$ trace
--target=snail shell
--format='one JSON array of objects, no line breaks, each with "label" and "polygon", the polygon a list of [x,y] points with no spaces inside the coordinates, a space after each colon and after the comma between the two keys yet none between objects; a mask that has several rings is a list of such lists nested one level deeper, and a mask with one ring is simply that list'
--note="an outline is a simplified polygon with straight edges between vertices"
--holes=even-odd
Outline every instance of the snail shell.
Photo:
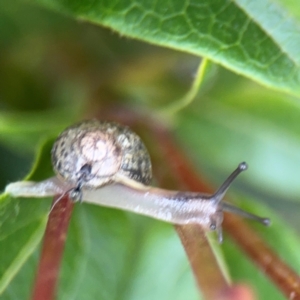
[{"label": "snail shell", "polygon": [[126,177],[147,185],[151,182],[152,172],[151,161],[147,150],[140,138],[127,127],[115,123],[95,120],[89,120],[73,125],[62,132],[55,142],[51,152],[53,167],[56,174],[72,185],[91,189],[98,188],[113,182],[126,182]]}]

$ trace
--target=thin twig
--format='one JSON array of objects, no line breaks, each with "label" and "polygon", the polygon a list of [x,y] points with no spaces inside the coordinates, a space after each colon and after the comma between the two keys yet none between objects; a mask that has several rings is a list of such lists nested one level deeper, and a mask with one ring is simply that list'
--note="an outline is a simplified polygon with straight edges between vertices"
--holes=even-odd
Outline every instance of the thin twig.
[{"label": "thin twig", "polygon": [[[42,249],[38,267],[36,277],[33,288],[32,300],[51,300],[55,299],[56,290],[62,257],[69,223],[73,207],[73,202],[69,200],[68,195],[65,195],[53,208],[49,216],[42,247]],[[59,196],[54,197],[53,204],[54,204]]]},{"label": "thin twig", "polygon": [[177,100],[173,101],[170,105],[166,107],[161,109],[160,113],[163,117],[167,117],[175,114],[189,105],[193,102],[196,97],[203,82],[208,69],[209,61],[207,58],[202,58],[200,62],[193,82],[192,85],[188,91],[184,96]]},{"label": "thin twig", "polygon": [[280,258],[271,248],[267,246],[264,240],[247,224],[241,219],[233,215],[226,215],[223,224],[224,228],[231,236],[239,246],[266,275],[271,278],[276,285],[288,299],[300,299],[300,277],[287,265]]}]

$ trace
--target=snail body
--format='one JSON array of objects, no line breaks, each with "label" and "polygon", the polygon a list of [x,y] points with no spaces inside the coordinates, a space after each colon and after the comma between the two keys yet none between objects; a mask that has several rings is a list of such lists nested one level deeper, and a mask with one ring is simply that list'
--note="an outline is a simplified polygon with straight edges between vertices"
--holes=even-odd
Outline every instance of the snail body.
[{"label": "snail body", "polygon": [[6,192],[17,197],[41,197],[68,194],[73,201],[83,201],[105,206],[118,208],[145,215],[174,224],[187,224],[196,223],[201,225],[204,229],[217,230],[219,241],[222,241],[221,225],[223,220],[223,210],[256,220],[265,225],[269,225],[270,221],[266,218],[261,218],[222,201],[227,190],[236,177],[243,171],[247,169],[247,164],[243,162],[237,167],[214,194],[210,195],[199,193],[172,191],[149,186],[152,177],[151,162],[148,152],[140,138],[127,127],[115,123],[92,120],[79,123],[68,128],[60,134],[53,146],[51,154],[54,171],[58,175],[41,182],[18,182],[10,184],[6,187]]}]

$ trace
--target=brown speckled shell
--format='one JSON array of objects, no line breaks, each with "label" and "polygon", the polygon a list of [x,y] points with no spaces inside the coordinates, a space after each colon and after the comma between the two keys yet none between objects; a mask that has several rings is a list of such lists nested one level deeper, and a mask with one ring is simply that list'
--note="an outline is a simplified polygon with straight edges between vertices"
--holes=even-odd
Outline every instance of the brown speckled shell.
[{"label": "brown speckled shell", "polygon": [[152,176],[151,160],[147,150],[140,138],[127,127],[114,123],[94,120],[90,120],[73,125],[62,132],[55,142],[52,149],[52,162],[54,170],[58,176],[69,182],[72,185],[76,186],[82,173],[80,171],[83,166],[87,164],[91,165],[91,172],[84,182],[82,186],[86,188],[97,188],[115,181],[118,173],[144,184],[149,184]]}]

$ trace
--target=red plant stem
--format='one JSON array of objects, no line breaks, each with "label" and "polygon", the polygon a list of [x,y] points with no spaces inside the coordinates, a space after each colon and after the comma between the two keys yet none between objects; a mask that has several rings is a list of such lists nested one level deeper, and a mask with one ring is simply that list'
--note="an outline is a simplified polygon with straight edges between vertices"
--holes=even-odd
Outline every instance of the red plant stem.
[{"label": "red plant stem", "polygon": [[186,252],[198,286],[202,294],[203,298],[208,300],[210,299],[214,300],[218,299],[222,292],[229,288],[229,284],[223,274],[205,234],[200,226],[196,224],[181,226],[175,224],[175,228],[181,240],[181,242]]},{"label": "red plant stem", "polygon": [[[223,227],[228,234],[234,239],[236,243],[244,252],[247,256],[251,258],[256,265],[267,275],[286,297],[290,299],[300,299],[300,276],[281,260],[281,259],[259,236],[245,221],[231,214],[226,214],[223,223]],[[176,175],[180,181],[186,185],[190,189],[196,191],[200,190],[207,193],[211,192],[211,188],[200,178],[184,155],[173,142],[168,132],[155,129],[155,135],[157,139],[157,143],[161,148],[168,165],[172,168],[172,173]]]},{"label": "red plant stem", "polygon": [[224,228],[231,236],[239,246],[263,271],[289,299],[300,299],[300,277],[279,258],[277,254],[273,252],[271,248],[266,245],[266,244],[247,224],[237,217],[232,215],[226,215],[223,224]]},{"label": "red plant stem", "polygon": [[[73,207],[73,202],[69,200],[68,195],[65,195],[53,208],[49,216],[44,237],[40,259],[34,284],[33,289],[32,300],[51,300],[55,299],[56,290],[60,267],[69,223]],[[59,196],[55,196],[53,201],[53,205]]]}]

